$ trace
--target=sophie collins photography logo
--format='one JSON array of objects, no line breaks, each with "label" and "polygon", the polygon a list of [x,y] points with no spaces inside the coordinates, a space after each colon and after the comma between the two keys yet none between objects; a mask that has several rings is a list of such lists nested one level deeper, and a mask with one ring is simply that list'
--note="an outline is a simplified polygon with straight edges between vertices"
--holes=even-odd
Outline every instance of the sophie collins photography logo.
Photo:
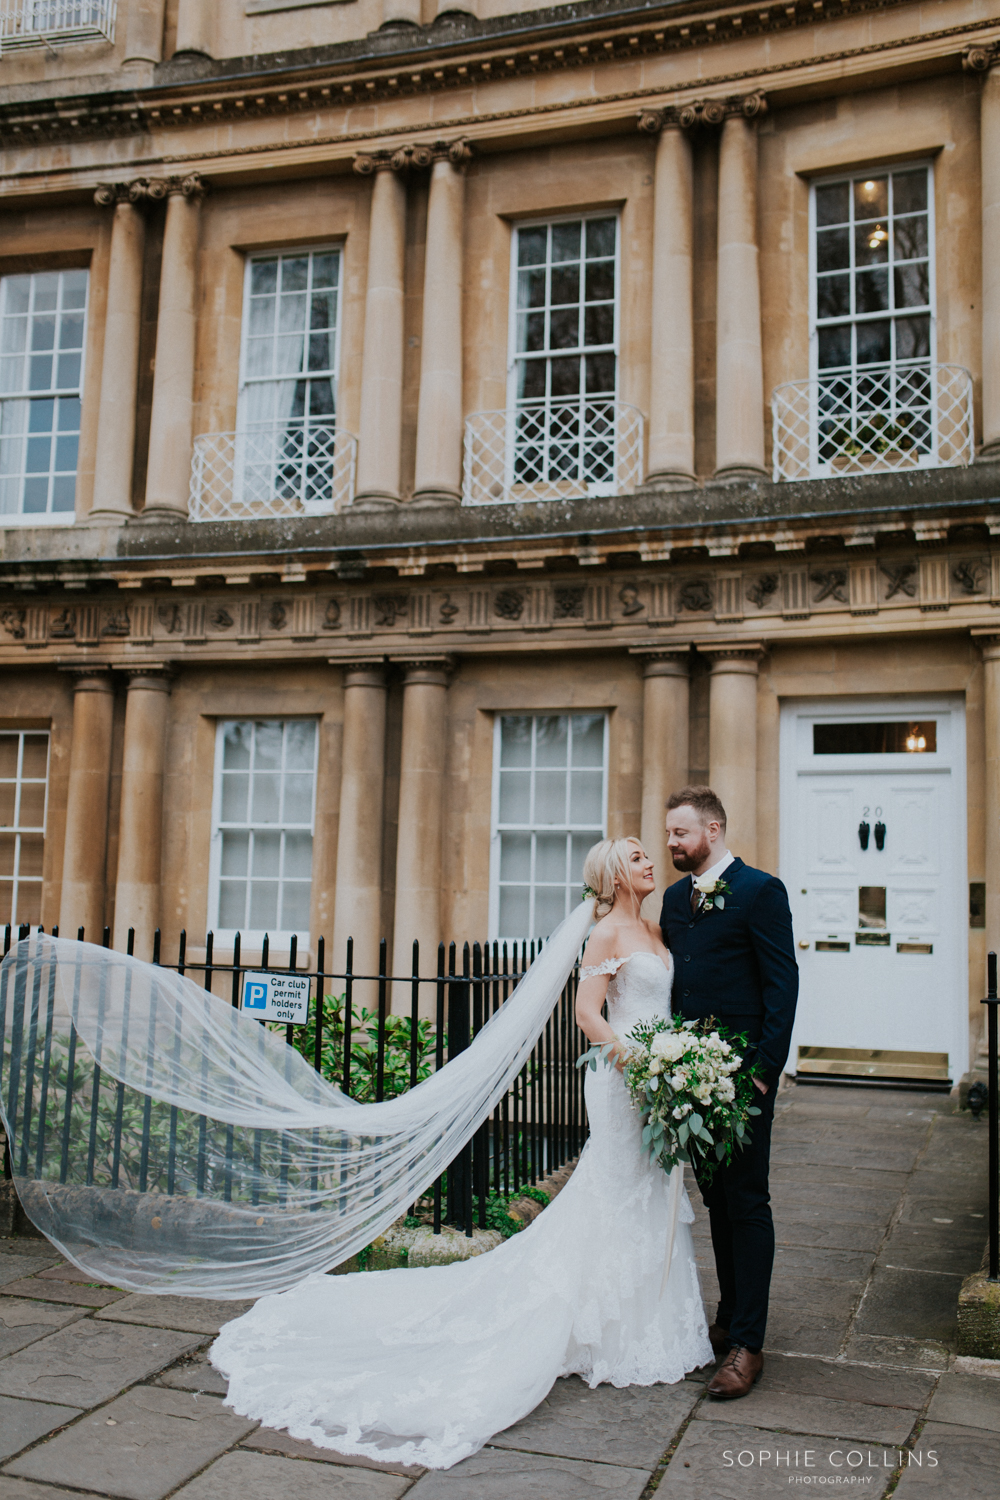
[{"label": "sophie collins photography logo", "polygon": [[877,1476],[908,1467],[934,1469],[938,1467],[938,1458],[934,1449],[921,1450],[834,1448],[829,1450],[811,1449],[762,1449],[724,1450],[722,1456],[723,1468],[788,1470],[787,1483],[794,1485],[840,1486],[872,1486]]}]

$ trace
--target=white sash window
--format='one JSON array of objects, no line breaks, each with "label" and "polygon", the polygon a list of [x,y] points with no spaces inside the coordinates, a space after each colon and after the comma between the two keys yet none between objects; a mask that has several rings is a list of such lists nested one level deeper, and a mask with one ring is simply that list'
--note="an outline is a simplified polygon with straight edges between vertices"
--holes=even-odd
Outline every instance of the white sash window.
[{"label": "white sash window", "polygon": [[605,837],[607,788],[607,719],[605,714],[560,714],[498,715],[495,724],[490,911],[491,938],[521,940],[548,936],[582,897],[582,863],[591,845]]},{"label": "white sash window", "polygon": [[302,946],[308,944],[311,892],[318,726],[314,720],[290,720],[240,720],[221,722],[217,729],[209,922],[218,937],[231,939],[235,932],[257,944],[267,932],[272,944],[285,948],[294,933]]},{"label": "white sash window", "polygon": [[79,441],[88,280],[88,271],[80,269],[5,276],[0,279],[0,515],[36,524],[71,522],[74,514]]},{"label": "white sash window", "polygon": [[305,508],[330,509],[333,503],[341,259],[339,248],[275,252],[251,257],[247,261],[238,412],[235,488],[245,503],[271,504],[275,499],[296,502]]},{"label": "white sash window", "polygon": [[8,922],[14,927],[21,923],[37,924],[41,918],[43,862],[46,816],[49,734],[41,731],[0,732],[0,927]]}]

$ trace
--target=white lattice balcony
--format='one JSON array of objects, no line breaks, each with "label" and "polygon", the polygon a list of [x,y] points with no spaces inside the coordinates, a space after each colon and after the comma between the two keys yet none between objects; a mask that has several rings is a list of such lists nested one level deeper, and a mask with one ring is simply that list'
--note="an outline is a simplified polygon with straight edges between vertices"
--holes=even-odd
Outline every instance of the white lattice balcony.
[{"label": "white lattice balcony", "polygon": [[469,505],[574,499],[591,496],[609,496],[632,491],[643,478],[643,415],[634,406],[608,398],[579,397],[562,400],[524,402],[509,410],[474,412],[465,423],[463,502]]},{"label": "white lattice balcony", "polygon": [[51,46],[58,42],[101,40],[110,42],[114,40],[117,0],[0,0],[0,52],[18,48]]},{"label": "white lattice balcony", "polygon": [[350,503],[354,493],[357,441],[353,435],[320,422],[299,419],[253,425],[238,432],[202,434],[194,440],[189,512],[193,521],[247,520],[315,514],[329,514]]},{"label": "white lattice balcony", "polygon": [[967,465],[974,457],[972,378],[963,366],[923,363],[874,365],[777,386],[772,395],[773,437],[773,476],[775,481],[825,478],[841,475]]}]

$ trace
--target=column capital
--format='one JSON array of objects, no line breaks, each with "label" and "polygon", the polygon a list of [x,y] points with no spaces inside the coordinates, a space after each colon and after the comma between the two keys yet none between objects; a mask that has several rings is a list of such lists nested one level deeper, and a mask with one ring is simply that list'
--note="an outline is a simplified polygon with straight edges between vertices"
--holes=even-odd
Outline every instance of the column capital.
[{"label": "column capital", "polygon": [[972,631],[973,642],[980,648],[984,662],[991,662],[1000,661],[1000,633],[995,633]]},{"label": "column capital", "polygon": [[644,109],[637,112],[637,127],[642,133],[659,134],[663,129],[672,128],[691,130],[697,127],[716,127],[722,125],[729,116],[737,116],[752,120],[766,113],[768,107],[765,95],[759,91],[689,101],[683,104]]},{"label": "column capital", "polygon": [[153,663],[142,666],[138,665],[124,669],[128,682],[128,691],[138,690],[163,692],[169,695],[176,672],[170,663]]},{"label": "column capital", "polygon": [[331,658],[330,664],[341,668],[343,672],[343,688],[360,687],[386,688],[386,668],[384,659],[380,658],[368,660],[344,661]]},{"label": "column capital", "polygon": [[685,645],[666,649],[630,648],[630,654],[643,662],[643,679],[657,677],[688,677],[690,670],[690,648]]},{"label": "column capital", "polygon": [[394,660],[394,664],[399,666],[403,673],[404,686],[419,683],[447,687],[455,667],[455,658],[450,654],[443,654],[439,656],[425,657],[414,660]]},{"label": "column capital", "polygon": [[757,676],[759,669],[759,664],[765,652],[764,646],[760,642],[732,643],[698,645],[699,654],[709,658],[712,675],[732,674]]},{"label": "column capital", "polygon": [[60,666],[58,670],[71,676],[73,680],[73,693],[86,692],[113,693],[113,685],[110,664],[103,662],[66,666]]},{"label": "column capital", "polygon": [[1000,61],[1000,49],[995,41],[967,46],[962,52],[962,70],[980,73],[986,73]]},{"label": "column capital", "polygon": [[160,201],[172,195],[179,195],[189,199],[200,199],[207,190],[207,185],[199,173],[193,173],[182,176],[174,175],[163,178],[137,178],[130,181],[100,183],[94,193],[94,202],[99,206],[115,206],[122,203],[127,203],[137,206],[144,203]]}]

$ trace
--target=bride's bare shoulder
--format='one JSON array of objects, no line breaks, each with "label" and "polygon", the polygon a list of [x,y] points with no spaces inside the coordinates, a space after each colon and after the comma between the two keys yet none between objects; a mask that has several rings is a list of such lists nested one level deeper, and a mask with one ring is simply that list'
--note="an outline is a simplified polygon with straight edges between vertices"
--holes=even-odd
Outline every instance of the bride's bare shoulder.
[{"label": "bride's bare shoulder", "polygon": [[605,918],[596,925],[586,945],[583,956],[583,966],[591,967],[617,956],[617,933],[615,927]]}]

